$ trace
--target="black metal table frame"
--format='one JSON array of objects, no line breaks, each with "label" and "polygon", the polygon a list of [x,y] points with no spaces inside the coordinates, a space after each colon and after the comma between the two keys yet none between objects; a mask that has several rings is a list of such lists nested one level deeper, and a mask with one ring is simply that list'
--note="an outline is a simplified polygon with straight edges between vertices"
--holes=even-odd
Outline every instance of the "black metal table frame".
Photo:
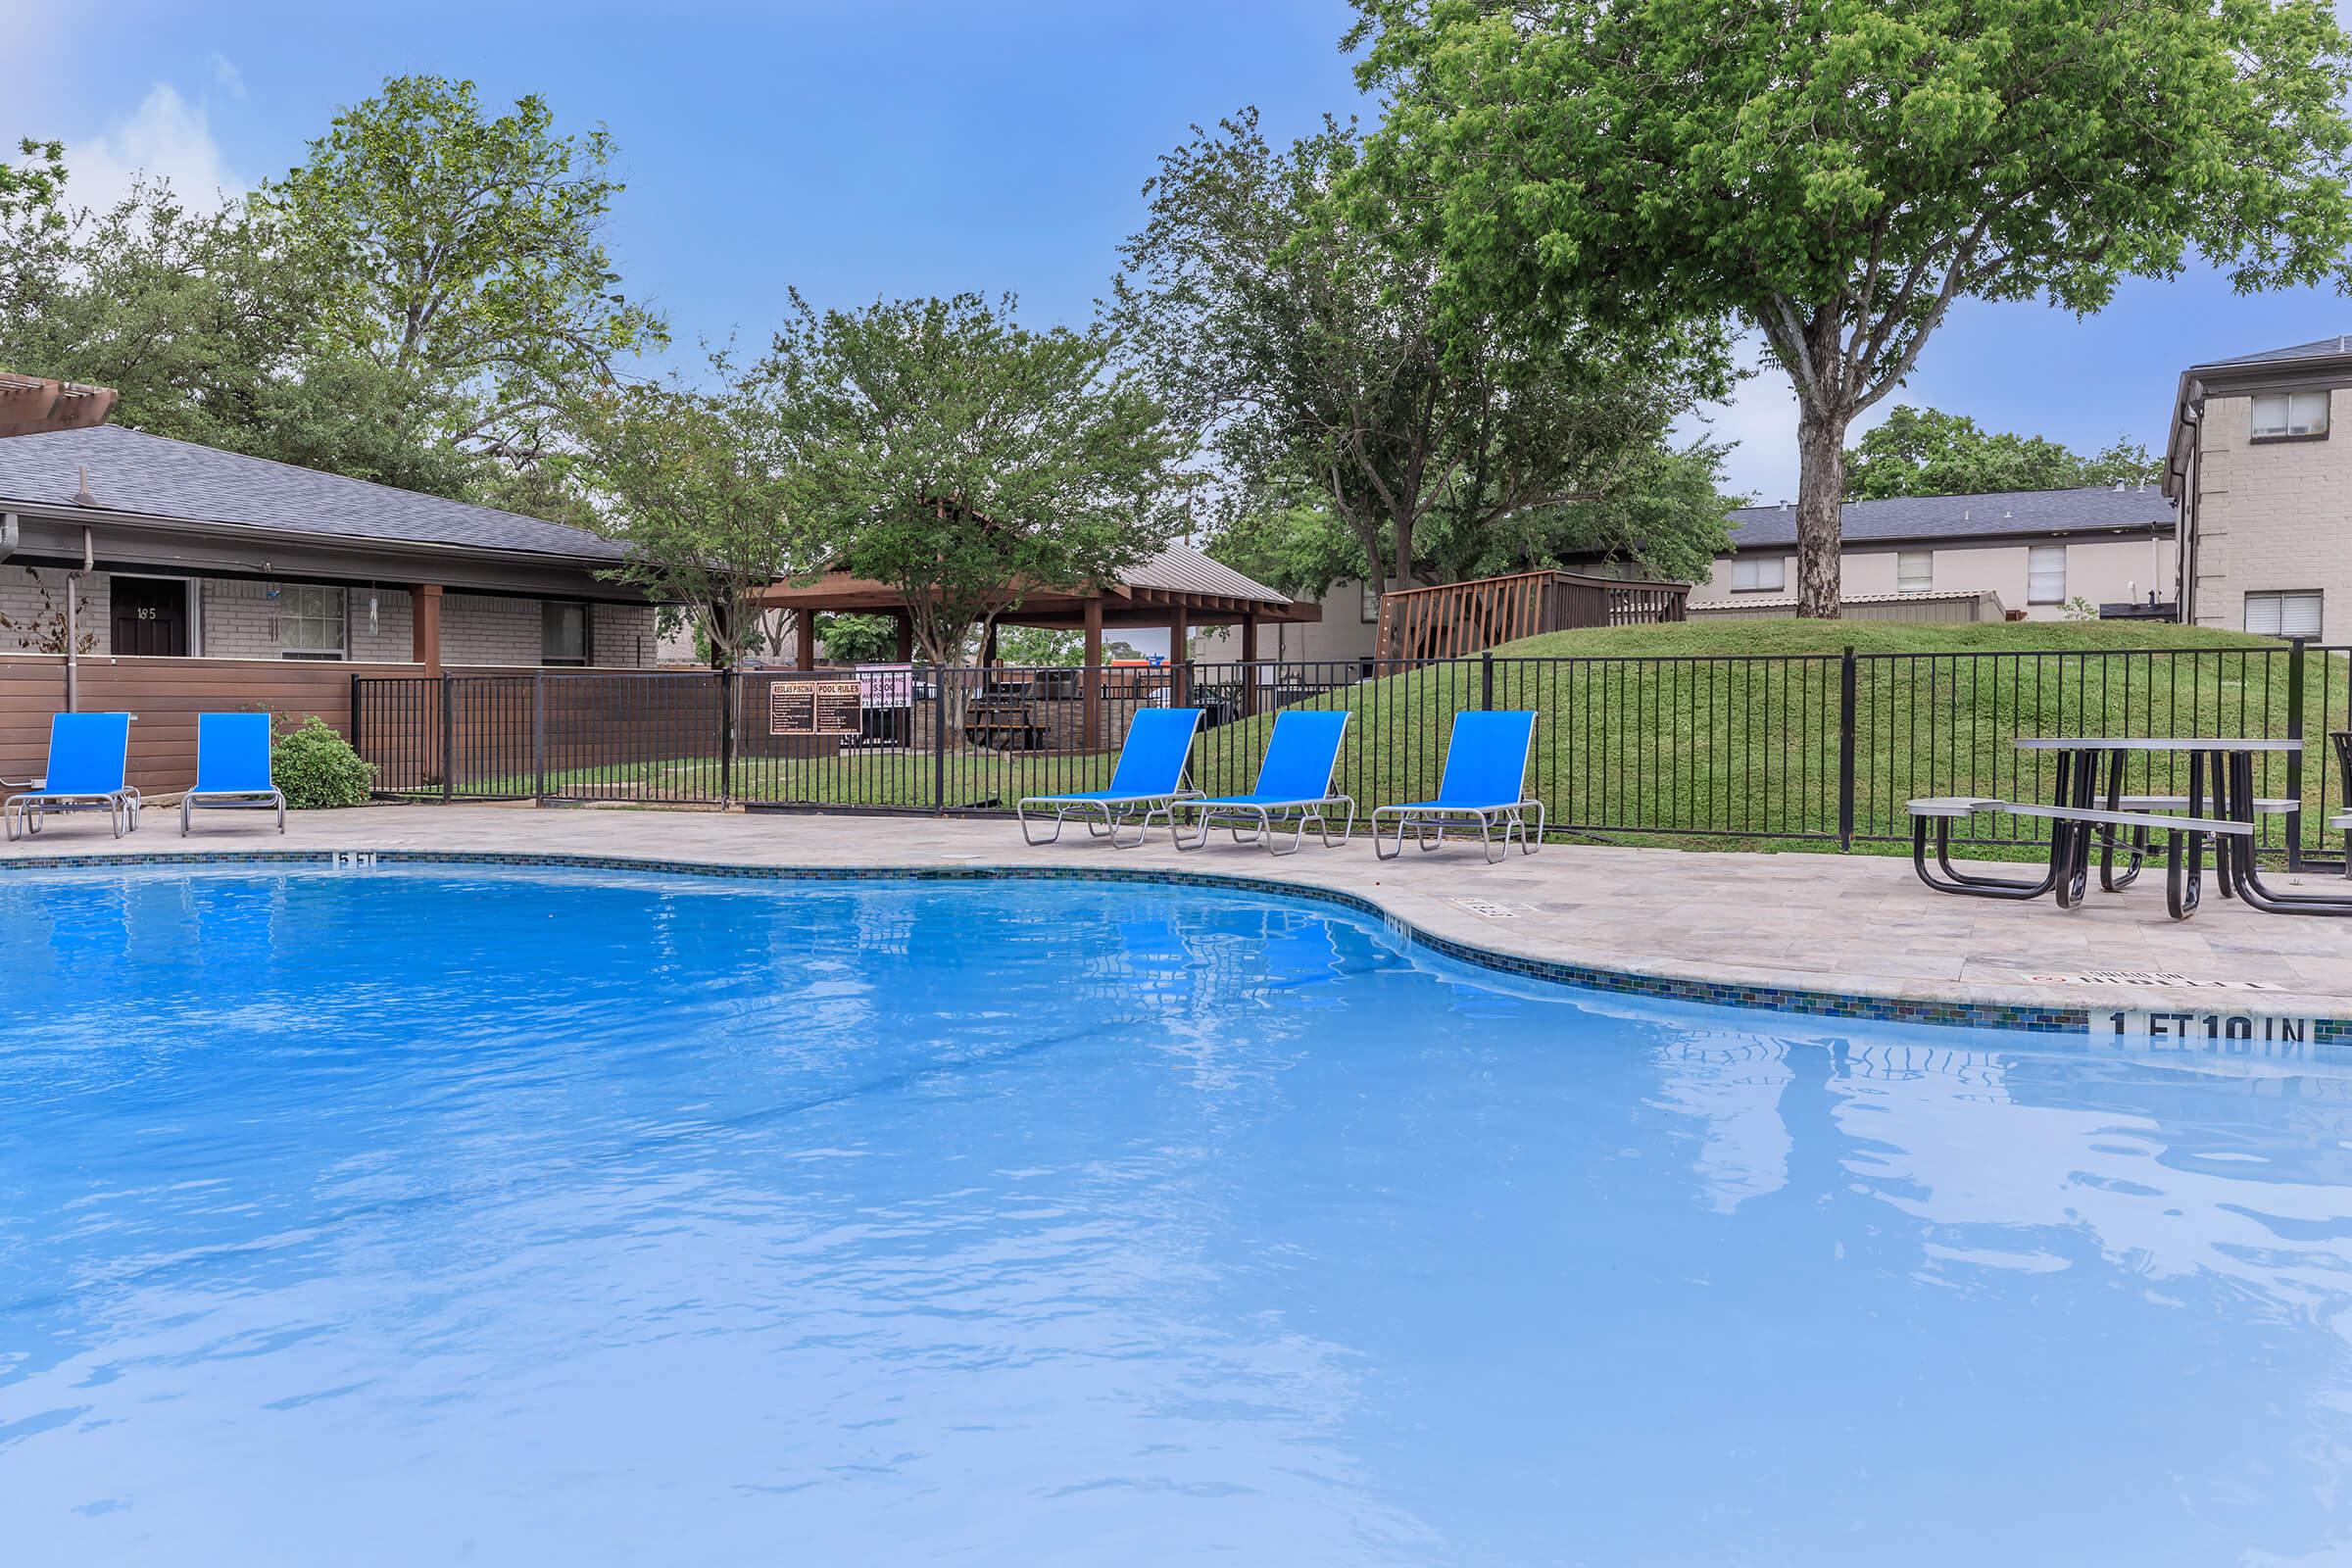
[{"label": "black metal table frame", "polygon": [[[2087,897],[2092,840],[2099,841],[2099,883],[2104,892],[2121,892],[2137,880],[2149,851],[2149,826],[2133,827],[2128,849],[2129,866],[2119,874],[2115,865],[2120,825],[2052,817],[2046,872],[2034,882],[1958,872],[1949,861],[1949,818],[1936,818],[1934,850],[1941,880],[1928,869],[1930,817],[1914,818],[1914,868],[1923,882],[1938,891],[1996,899],[2024,901],[2053,894],[2061,908],[2078,908]],[[2051,749],[2057,760],[2050,804],[2066,809],[2121,811],[2129,748],[2090,745]],[[2229,836],[2167,828],[2167,911],[2176,919],[2188,919],[2201,904],[2205,839],[2225,839],[2216,863],[2225,896],[2235,896],[2240,884],[2228,858],[2234,847]],[[2191,795],[2187,816],[2199,816],[2203,753],[2191,751]],[[2228,754],[2244,760],[2247,785],[2243,799],[2251,803],[2252,753]],[[2223,795],[2217,790],[2217,817]]]},{"label": "black metal table frame", "polygon": [[[2273,889],[2262,878],[2255,840],[2250,835],[2241,841],[2229,840],[2217,847],[2217,876],[2225,896],[2238,898],[2250,906],[2270,913],[2352,917],[2352,894],[2291,894]],[[2212,781],[2216,815],[2234,815],[2251,822],[2256,799],[2252,751],[2231,751],[2215,754]],[[2190,814],[2196,814],[2204,782],[2203,754],[2191,754],[2189,777]],[[2299,831],[2299,816],[2290,817],[2290,831]]]}]

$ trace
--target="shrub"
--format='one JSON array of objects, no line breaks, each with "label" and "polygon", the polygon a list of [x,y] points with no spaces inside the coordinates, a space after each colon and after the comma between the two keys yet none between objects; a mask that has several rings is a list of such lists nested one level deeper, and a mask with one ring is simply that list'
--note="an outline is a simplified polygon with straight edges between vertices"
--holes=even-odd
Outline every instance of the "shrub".
[{"label": "shrub", "polygon": [[368,802],[375,768],[359,757],[343,736],[315,714],[298,727],[278,737],[272,748],[271,776],[290,808],[304,809],[359,806]]}]

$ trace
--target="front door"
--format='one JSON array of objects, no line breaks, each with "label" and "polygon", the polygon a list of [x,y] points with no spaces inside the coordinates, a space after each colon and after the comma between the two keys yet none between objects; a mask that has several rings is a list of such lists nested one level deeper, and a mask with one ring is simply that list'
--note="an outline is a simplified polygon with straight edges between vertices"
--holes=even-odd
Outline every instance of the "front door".
[{"label": "front door", "polygon": [[114,655],[186,657],[189,652],[188,583],[176,580],[117,576],[111,579],[112,640],[109,651]]}]

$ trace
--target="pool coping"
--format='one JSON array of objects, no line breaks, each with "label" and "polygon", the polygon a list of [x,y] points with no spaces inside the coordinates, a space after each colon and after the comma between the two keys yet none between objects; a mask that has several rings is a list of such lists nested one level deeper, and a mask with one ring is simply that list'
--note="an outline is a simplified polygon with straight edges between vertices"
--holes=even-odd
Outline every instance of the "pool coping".
[{"label": "pool coping", "polygon": [[[794,881],[862,880],[966,882],[1004,879],[1219,888],[1307,900],[1373,917],[1404,945],[1489,971],[1620,996],[1816,1017],[2088,1036],[2102,1007],[1949,998],[1928,998],[1715,979],[1669,970],[1594,964],[1518,954],[1438,933],[1353,890],[1214,869],[992,863],[839,866],[768,864],[647,856],[471,849],[223,848],[24,856],[0,858],[0,872],[152,865],[272,864],[341,867],[445,864],[586,869],[748,880]],[[2352,1016],[2314,1018],[2312,1044],[2352,1046]]]}]

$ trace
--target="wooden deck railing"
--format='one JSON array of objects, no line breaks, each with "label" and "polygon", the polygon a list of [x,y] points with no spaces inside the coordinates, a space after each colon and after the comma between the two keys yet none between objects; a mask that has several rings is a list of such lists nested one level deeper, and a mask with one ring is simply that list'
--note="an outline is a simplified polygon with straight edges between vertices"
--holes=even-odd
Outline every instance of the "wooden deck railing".
[{"label": "wooden deck railing", "polygon": [[1689,584],[1605,578],[1558,570],[1540,570],[1385,593],[1382,598],[1376,647],[1380,657],[1395,659],[1448,659],[1465,657],[1510,641],[1554,630],[1684,621]]}]

